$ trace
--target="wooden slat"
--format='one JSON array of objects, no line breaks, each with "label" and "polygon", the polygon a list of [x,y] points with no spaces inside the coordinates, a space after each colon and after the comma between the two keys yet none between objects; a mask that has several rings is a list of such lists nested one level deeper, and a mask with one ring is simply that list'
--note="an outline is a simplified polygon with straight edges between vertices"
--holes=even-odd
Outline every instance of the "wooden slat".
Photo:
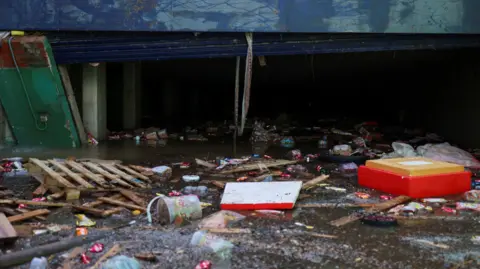
[{"label": "wooden slat", "polygon": [[[32,211],[25,208],[18,208],[14,210],[20,213],[25,213],[30,212]],[[47,220],[47,218],[43,216],[38,216],[34,217],[35,219],[42,220],[42,221]],[[14,215],[16,215],[15,213]]]},{"label": "wooden slat", "polygon": [[329,177],[329,175],[322,175],[320,176],[315,178],[309,181],[305,182],[302,186],[302,190],[304,190],[312,187],[328,179]]},{"label": "wooden slat", "polygon": [[[396,205],[404,203],[409,201],[411,198],[407,196],[399,196],[392,199],[375,205],[363,211],[365,215],[366,214],[372,214],[380,212],[396,206]],[[351,215],[344,217],[341,218],[330,222],[331,225],[338,227],[352,222],[360,219],[362,217],[358,214],[351,214]]]},{"label": "wooden slat", "polygon": [[88,143],[87,137],[81,116],[79,111],[74,93],[68,71],[67,67],[64,65],[58,65],[58,69],[62,80],[65,91],[70,107],[75,124],[76,125],[79,137],[82,144],[87,145]]},{"label": "wooden slat", "polygon": [[126,187],[131,188],[133,188],[134,187],[124,181],[116,175],[114,175],[106,171],[100,167],[96,164],[87,162],[83,163],[82,164],[96,172],[113,181],[114,182]]},{"label": "wooden slat", "polygon": [[77,210],[81,211],[97,216],[103,216],[104,212],[104,210],[98,209],[92,207],[80,206],[76,205],[72,205],[73,208]]},{"label": "wooden slat", "polygon": [[116,164],[116,166],[124,170],[132,175],[145,181],[151,183],[150,179],[146,176],[126,166],[120,164]]},{"label": "wooden slat", "polygon": [[138,187],[142,188],[146,188],[146,185],[140,182],[140,180],[135,178],[134,177],[123,172],[119,170],[112,165],[106,164],[100,164],[101,166],[111,172],[116,174],[120,176],[124,179]]},{"label": "wooden slat", "polygon": [[295,160],[275,160],[277,161],[270,162],[260,163],[262,162],[250,164],[240,165],[237,167],[229,170],[225,170],[218,172],[221,174],[235,173],[256,170],[260,170],[261,167],[268,168],[272,167],[288,165],[297,163],[299,161]]},{"label": "wooden slat", "polygon": [[144,211],[146,210],[144,207],[127,203],[109,198],[103,197],[101,197],[97,199],[103,201],[105,201],[104,202],[115,205],[124,207],[129,209],[136,210]]},{"label": "wooden slat", "polygon": [[103,215],[101,216],[107,217],[105,216],[110,216],[110,215],[118,213],[126,209],[123,207],[114,207],[116,208],[109,209],[104,211]]},{"label": "wooden slat", "polygon": [[73,161],[65,161],[66,164],[75,169],[79,172],[83,174],[88,178],[94,181],[101,186],[105,188],[108,188],[107,182],[103,179],[97,176],[79,164]]},{"label": "wooden slat", "polygon": [[86,188],[94,188],[94,186],[86,181],[80,176],[75,173],[62,164],[54,160],[48,160],[50,163],[65,173],[74,180],[81,185]]},{"label": "wooden slat", "polygon": [[120,193],[127,198],[132,201],[136,204],[140,206],[145,207],[147,206],[146,202],[140,197],[135,194],[134,192],[126,190],[121,190]]},{"label": "wooden slat", "polygon": [[49,176],[56,180],[62,185],[65,187],[67,187],[74,188],[75,186],[66,179],[65,178],[61,176],[50,168],[44,164],[44,162],[34,158],[30,158],[30,162],[31,162],[43,169]]},{"label": "wooden slat", "polygon": [[[97,201],[86,203],[81,206],[90,207],[95,207],[101,205],[105,203],[104,201],[97,200]],[[123,197],[123,195],[119,194],[115,194],[117,195],[114,195],[108,198],[114,199],[118,199]]]},{"label": "wooden slat", "polygon": [[8,218],[9,221],[11,222],[15,222],[20,221],[38,216],[48,214],[50,211],[46,209],[39,209],[37,210],[36,210],[21,214],[9,217]]}]

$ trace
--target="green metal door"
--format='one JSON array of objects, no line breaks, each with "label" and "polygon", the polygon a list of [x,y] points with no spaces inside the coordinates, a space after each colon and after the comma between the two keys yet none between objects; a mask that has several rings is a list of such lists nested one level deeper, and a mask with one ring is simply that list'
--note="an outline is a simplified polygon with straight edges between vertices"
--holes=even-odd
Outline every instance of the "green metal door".
[{"label": "green metal door", "polygon": [[80,147],[78,134],[55,61],[52,52],[50,45],[44,36],[25,36],[23,37],[7,37],[1,41],[0,54],[0,101],[3,106],[13,134],[19,146],[36,147]]}]

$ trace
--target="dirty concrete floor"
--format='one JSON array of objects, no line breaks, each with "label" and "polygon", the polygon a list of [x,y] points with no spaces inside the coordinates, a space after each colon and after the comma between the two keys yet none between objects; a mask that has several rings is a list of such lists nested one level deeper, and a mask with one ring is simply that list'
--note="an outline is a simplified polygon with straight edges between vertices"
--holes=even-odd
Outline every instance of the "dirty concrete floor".
[{"label": "dirty concrete floor", "polygon": [[[233,227],[250,228],[253,234],[228,234],[219,236],[230,241],[235,245],[230,259],[222,261],[204,250],[189,246],[189,242],[196,229],[196,221],[182,227],[153,225],[149,226],[144,215],[134,217],[128,212],[105,219],[97,219],[97,227],[112,227],[136,219],[136,224],[115,230],[89,228],[90,235],[104,233],[108,236],[98,242],[105,243],[105,252],[95,254],[89,253],[93,263],[117,242],[123,246],[122,254],[132,257],[134,253],[154,251],[158,258],[158,262],[141,262],[143,268],[193,268],[200,260],[209,259],[214,262],[214,268],[411,268],[479,268],[480,247],[471,242],[471,237],[478,234],[479,220],[468,214],[465,221],[411,221],[397,227],[383,228],[369,226],[356,222],[337,228],[330,226],[328,222],[354,212],[354,209],[302,208],[287,212],[285,218],[269,218],[256,215],[234,224]],[[126,163],[156,165],[174,162],[187,161],[192,162],[194,157],[210,157],[230,155],[232,148],[229,142],[221,143],[177,142],[169,143],[165,146],[135,145],[133,141],[111,141],[94,148],[72,150],[16,149],[2,149],[2,156],[12,156],[47,158],[64,158],[70,156],[89,158],[118,159]],[[16,244],[14,250],[18,250],[58,241],[73,236],[73,230],[67,230],[54,234],[45,234],[19,240]],[[345,202],[346,194],[325,190],[317,190],[312,197],[300,202]],[[33,190],[38,184],[30,179],[8,178],[2,183],[13,190],[26,192],[25,199],[29,197],[28,190]],[[68,210],[61,209],[51,213],[47,221],[54,223],[74,225],[73,214]],[[219,193],[213,186],[202,201],[211,202],[214,206],[204,210],[204,216],[218,210],[219,200]],[[347,194],[359,190],[355,186],[354,179],[343,179],[333,175],[329,183],[335,186],[348,188]],[[251,155],[251,146],[247,143],[239,144],[238,155]],[[59,254],[51,257],[50,268],[58,268],[63,260]],[[162,185],[151,193],[160,192],[165,193],[180,186]],[[299,146],[306,153],[315,153],[316,149],[310,142]],[[272,148],[266,153],[275,157],[281,157],[285,149]],[[445,245],[449,248],[437,247],[427,245],[417,240],[426,240]],[[317,237],[315,233],[339,236],[333,239]],[[88,268],[77,258],[73,268]],[[313,226],[313,229],[297,226],[295,221]],[[28,268],[27,264],[18,268]]]}]

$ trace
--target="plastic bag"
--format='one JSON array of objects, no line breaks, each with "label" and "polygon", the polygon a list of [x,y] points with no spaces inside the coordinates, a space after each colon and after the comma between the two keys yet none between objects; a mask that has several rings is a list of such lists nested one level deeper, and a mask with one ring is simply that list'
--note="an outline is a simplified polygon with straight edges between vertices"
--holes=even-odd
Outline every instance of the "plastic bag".
[{"label": "plastic bag", "polygon": [[104,263],[102,264],[101,269],[140,269],[141,267],[140,263],[135,259],[122,255],[118,256],[116,256],[108,260]]},{"label": "plastic bag", "polygon": [[417,150],[420,156],[434,160],[448,162],[453,163],[467,167],[476,168],[480,168],[480,162],[474,158],[474,156],[467,152],[463,150],[456,147],[452,146],[448,143],[443,143],[439,144],[427,144],[423,146],[418,147]]},{"label": "plastic bag", "polygon": [[394,151],[390,153],[385,155],[382,159],[392,158],[411,157],[417,157],[418,155],[414,148],[410,145],[405,143],[399,142],[392,142],[392,147]]},{"label": "plastic bag", "polygon": [[199,224],[199,228],[226,228],[229,224],[245,219],[245,216],[235,212],[226,210],[222,210],[222,211],[217,212],[203,219]]}]

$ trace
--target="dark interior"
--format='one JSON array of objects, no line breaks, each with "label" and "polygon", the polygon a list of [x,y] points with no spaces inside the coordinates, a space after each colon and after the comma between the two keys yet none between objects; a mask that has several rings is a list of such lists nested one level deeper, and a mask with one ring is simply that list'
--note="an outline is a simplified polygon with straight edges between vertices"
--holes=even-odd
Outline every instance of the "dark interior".
[{"label": "dark interior", "polygon": [[[478,129],[471,107],[477,105],[480,87],[476,62],[479,57],[479,50],[475,49],[451,50],[399,51],[266,57],[266,66],[260,66],[258,58],[254,59],[249,117],[265,117],[275,119],[282,113],[288,114],[291,119],[301,123],[312,124],[319,119],[333,117],[337,118],[348,117],[356,120],[376,120],[383,124],[400,124],[406,127],[421,127],[443,135],[461,144],[471,145],[477,143],[476,137],[472,136],[472,128]],[[155,126],[178,130],[187,125],[201,124],[207,121],[218,121],[231,120],[233,115],[235,72],[235,58],[218,58],[149,62],[142,63],[142,127]],[[108,121],[108,130],[122,130],[122,125],[122,81],[117,74],[122,74],[121,63],[109,63],[107,67]],[[244,58],[240,70],[240,88],[243,90]]]}]

